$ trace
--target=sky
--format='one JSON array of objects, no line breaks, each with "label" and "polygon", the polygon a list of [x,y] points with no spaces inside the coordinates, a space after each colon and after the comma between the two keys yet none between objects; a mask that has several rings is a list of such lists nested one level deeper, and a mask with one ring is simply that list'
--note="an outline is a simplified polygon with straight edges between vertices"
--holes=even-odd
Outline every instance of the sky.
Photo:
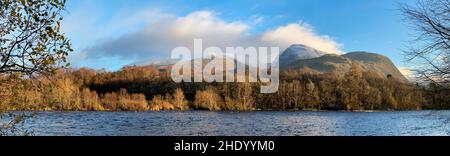
[{"label": "sky", "polygon": [[381,54],[391,58],[396,66],[404,73],[408,72],[407,64],[403,60],[402,51],[413,33],[410,27],[402,21],[401,13],[398,9],[399,4],[411,3],[411,0],[172,0],[168,1],[158,0],[68,0],[67,6],[62,25],[62,29],[72,41],[75,52],[70,55],[69,60],[74,68],[87,67],[95,69],[117,70],[126,65],[141,65],[163,60],[169,58],[171,50],[178,46],[192,46],[194,37],[203,39],[204,47],[211,46],[225,47],[230,46],[278,46],[282,50],[292,44],[304,44],[329,53],[340,54],[355,51],[366,51]]}]

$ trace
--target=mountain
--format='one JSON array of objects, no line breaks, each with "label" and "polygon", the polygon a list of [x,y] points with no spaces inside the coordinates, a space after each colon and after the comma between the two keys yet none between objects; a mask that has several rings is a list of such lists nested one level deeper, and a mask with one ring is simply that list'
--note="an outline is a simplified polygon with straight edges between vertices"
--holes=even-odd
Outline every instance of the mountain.
[{"label": "mountain", "polygon": [[[329,73],[333,72],[343,75],[349,71],[353,63],[357,63],[364,72],[368,72],[380,78],[385,78],[389,75],[401,82],[408,83],[408,81],[388,57],[378,54],[360,51],[347,53],[342,55],[330,54],[304,45],[296,44],[286,49],[279,57],[280,70],[295,69],[300,69],[304,67],[308,67],[318,72]],[[157,66],[162,69],[169,69],[176,61],[173,60],[169,61],[161,61]],[[224,58],[227,65],[233,65],[236,69],[237,65],[242,63],[240,62],[236,62],[226,57]],[[209,59],[203,59],[202,63],[203,67],[212,61]],[[189,61],[183,61],[186,63],[190,63],[200,61],[200,59],[196,59]],[[249,68],[254,68],[249,66],[245,65]]]},{"label": "mountain", "polygon": [[[385,78],[389,75],[395,79],[401,82],[408,83],[408,81],[395,66],[390,59],[385,56],[378,54],[366,52],[353,52],[347,53],[343,55],[327,54],[317,57],[305,59],[300,57],[289,57],[293,56],[288,47],[288,53],[283,53],[280,57],[280,70],[293,69],[300,69],[304,67],[308,67],[316,71],[325,73],[330,72],[334,72],[343,75],[350,70],[351,65],[354,63],[360,65],[364,72],[370,72],[375,75],[381,78]],[[317,50],[308,49],[307,51],[300,52],[300,54],[312,52],[310,55],[306,54],[300,56],[317,56]]]},{"label": "mountain", "polygon": [[298,44],[294,44],[285,50],[281,55],[279,59],[280,65],[280,67],[289,65],[290,64],[295,62],[295,61],[307,59],[316,58],[324,55],[328,53],[321,51],[320,51],[310,47],[304,45]]},{"label": "mountain", "polygon": [[394,78],[402,82],[406,82],[407,84],[408,80],[405,77],[400,71],[393,63],[388,57],[378,54],[371,53],[367,52],[352,52],[350,53],[344,54],[343,56],[357,62],[362,66],[365,71],[373,71],[381,76],[386,77],[387,75],[391,75]]}]

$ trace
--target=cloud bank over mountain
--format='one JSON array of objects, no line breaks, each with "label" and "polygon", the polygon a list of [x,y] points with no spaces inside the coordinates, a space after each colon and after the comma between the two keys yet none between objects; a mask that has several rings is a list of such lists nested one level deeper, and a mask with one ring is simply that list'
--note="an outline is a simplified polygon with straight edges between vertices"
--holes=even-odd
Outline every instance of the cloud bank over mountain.
[{"label": "cloud bank over mountain", "polygon": [[176,16],[172,14],[152,10],[134,14],[128,18],[123,20],[124,24],[121,24],[125,29],[134,22],[145,22],[144,26],[139,30],[121,35],[117,37],[112,37],[103,41],[82,49],[80,54],[73,56],[73,60],[95,59],[111,57],[133,60],[136,64],[148,62],[155,58],[165,58],[169,56],[172,49],[179,46],[185,46],[192,49],[194,38],[203,39],[203,47],[214,46],[222,48],[233,46],[241,46],[245,47],[252,46],[277,46],[282,51],[293,44],[303,44],[316,49],[330,53],[341,54],[340,44],[330,37],[325,35],[320,35],[315,32],[312,26],[304,23],[293,23],[281,26],[258,33],[252,33],[252,27],[256,24],[264,22],[262,18],[258,18],[258,22],[234,21],[226,21],[220,18],[217,13],[207,10],[192,12],[184,16]]},{"label": "cloud bank over mountain", "polygon": [[285,47],[289,46],[293,44],[301,44],[306,45],[315,49],[329,53],[338,54],[342,53],[340,49],[340,45],[336,42],[330,37],[325,35],[319,36],[321,35],[316,34],[311,26],[305,23],[301,24],[293,23],[295,24],[290,24],[285,26],[281,26],[274,30],[266,32],[262,37],[262,41],[272,42],[277,44],[281,47]]}]

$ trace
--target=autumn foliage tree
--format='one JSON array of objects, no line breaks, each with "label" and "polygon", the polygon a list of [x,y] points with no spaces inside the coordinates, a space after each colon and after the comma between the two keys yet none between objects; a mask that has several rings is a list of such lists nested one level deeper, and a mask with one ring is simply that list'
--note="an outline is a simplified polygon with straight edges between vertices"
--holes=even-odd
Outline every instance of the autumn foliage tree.
[{"label": "autumn foliage tree", "polygon": [[177,88],[174,93],[173,96],[173,104],[175,108],[175,109],[180,110],[188,110],[189,108],[188,102],[185,97],[183,90],[179,88]]},{"label": "autumn foliage tree", "polygon": [[216,90],[211,88],[208,88],[210,89],[196,91],[198,92],[197,93],[195,97],[195,103],[194,107],[197,109],[211,110],[214,111],[221,110],[221,107],[220,107],[223,103],[223,102],[220,96]]},{"label": "autumn foliage tree", "polygon": [[[25,99],[10,95],[17,94],[16,86],[9,85],[13,80],[9,80],[12,78],[22,78],[23,75],[32,75],[38,73],[45,73],[53,71],[55,67],[66,66],[65,62],[69,52],[73,51],[70,42],[60,30],[62,17],[62,12],[65,8],[65,0],[0,0],[0,76],[2,80],[0,82],[0,102],[1,105],[15,103],[11,99],[22,102],[26,102],[35,101],[36,99],[25,98]],[[17,116],[16,119],[4,124],[0,124],[0,135],[8,135],[9,130],[14,129],[14,126],[6,126],[4,125],[19,124],[15,121],[22,121],[24,116]],[[23,92],[29,94],[27,90]]]},{"label": "autumn foliage tree", "polygon": [[62,17],[62,12],[65,8],[65,0],[0,0],[0,23],[1,27],[0,36],[0,73],[12,73],[16,72],[29,74],[33,74],[37,72],[46,72],[51,71],[65,62],[67,56],[72,50],[70,42],[60,30]]}]

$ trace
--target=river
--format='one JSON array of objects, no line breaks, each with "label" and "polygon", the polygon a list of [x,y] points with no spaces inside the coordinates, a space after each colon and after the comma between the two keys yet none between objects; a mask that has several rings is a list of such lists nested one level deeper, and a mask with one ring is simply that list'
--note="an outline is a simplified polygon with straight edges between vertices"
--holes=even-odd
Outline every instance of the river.
[{"label": "river", "polygon": [[419,135],[421,136],[450,135],[450,111],[415,111],[393,112],[308,112],[300,111],[296,112],[282,111],[229,112],[192,111],[182,112],[170,111],[172,112],[35,112],[36,116],[32,119],[27,120],[25,126],[31,128],[35,135],[79,136],[77,135],[100,136],[175,136],[181,135],[186,136],[203,136],[216,135],[233,136],[237,135],[242,136],[352,136],[402,136]]}]

